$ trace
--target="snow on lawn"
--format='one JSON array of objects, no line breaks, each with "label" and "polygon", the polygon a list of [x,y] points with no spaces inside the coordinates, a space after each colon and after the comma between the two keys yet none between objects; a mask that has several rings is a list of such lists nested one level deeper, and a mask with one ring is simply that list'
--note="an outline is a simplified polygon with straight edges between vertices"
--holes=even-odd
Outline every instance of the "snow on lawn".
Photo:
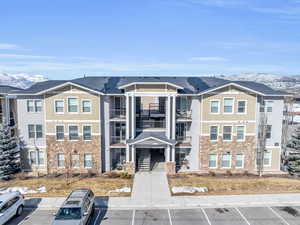
[{"label": "snow on lawn", "polygon": [[12,187],[4,188],[0,189],[0,194],[3,194],[13,192],[20,192],[22,194],[30,194],[43,193],[47,192],[47,190],[45,186],[40,186],[42,187],[35,189],[37,190],[32,190],[27,187],[21,187],[15,186],[17,187]]},{"label": "snow on lawn", "polygon": [[124,187],[122,188],[109,191],[109,193],[130,193],[131,192],[131,188],[129,187]]},{"label": "snow on lawn", "polygon": [[208,188],[206,187],[199,187],[183,186],[177,186],[179,187],[174,187],[173,186],[172,191],[174,194],[179,193],[189,193],[193,194],[191,193],[202,192],[208,192]]}]

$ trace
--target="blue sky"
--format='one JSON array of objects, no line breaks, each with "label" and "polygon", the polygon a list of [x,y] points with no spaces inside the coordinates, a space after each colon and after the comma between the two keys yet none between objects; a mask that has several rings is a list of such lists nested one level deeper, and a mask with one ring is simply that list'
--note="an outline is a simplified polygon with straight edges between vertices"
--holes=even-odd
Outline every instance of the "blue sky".
[{"label": "blue sky", "polygon": [[83,1],[75,0],[27,1],[7,0],[1,2],[0,25],[0,72],[15,73],[42,74],[52,79],[67,79],[79,77],[83,75],[186,75],[253,73],[300,74],[300,0],[107,0]]}]

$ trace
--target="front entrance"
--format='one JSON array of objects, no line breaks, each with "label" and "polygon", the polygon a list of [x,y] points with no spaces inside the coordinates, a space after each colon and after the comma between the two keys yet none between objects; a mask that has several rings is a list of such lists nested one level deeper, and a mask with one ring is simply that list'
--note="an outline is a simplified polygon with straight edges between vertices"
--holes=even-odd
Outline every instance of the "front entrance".
[{"label": "front entrance", "polygon": [[136,165],[137,171],[164,171],[165,153],[165,149],[161,148],[143,148],[139,149],[136,149]]}]

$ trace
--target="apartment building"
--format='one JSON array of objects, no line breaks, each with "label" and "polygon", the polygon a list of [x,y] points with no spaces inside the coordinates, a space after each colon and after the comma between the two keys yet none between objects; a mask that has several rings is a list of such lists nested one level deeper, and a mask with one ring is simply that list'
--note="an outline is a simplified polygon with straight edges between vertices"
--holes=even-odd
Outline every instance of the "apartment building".
[{"label": "apartment building", "polygon": [[172,174],[176,172],[199,172],[206,173],[210,171],[223,173],[227,171],[257,173],[257,157],[259,125],[262,116],[267,118],[266,150],[264,154],[264,170],[270,172],[280,172],[280,165],[282,122],[285,92],[276,91],[260,83],[241,81],[231,81],[210,77],[85,77],[72,80],[53,80],[37,83],[25,90],[18,90],[13,92],[17,102],[19,135],[23,142],[22,151],[25,171],[37,171],[47,173],[63,173],[67,172],[78,173],[89,172],[100,173],[113,170],[123,170],[132,173],[152,170],[156,164],[163,164],[167,173]]}]

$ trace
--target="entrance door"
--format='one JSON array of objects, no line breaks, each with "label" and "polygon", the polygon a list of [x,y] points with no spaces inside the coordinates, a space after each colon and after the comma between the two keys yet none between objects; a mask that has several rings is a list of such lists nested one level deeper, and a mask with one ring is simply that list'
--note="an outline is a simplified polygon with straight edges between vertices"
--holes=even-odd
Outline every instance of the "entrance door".
[{"label": "entrance door", "polygon": [[163,149],[151,149],[151,171],[164,171],[165,154],[165,149],[161,148]]}]

